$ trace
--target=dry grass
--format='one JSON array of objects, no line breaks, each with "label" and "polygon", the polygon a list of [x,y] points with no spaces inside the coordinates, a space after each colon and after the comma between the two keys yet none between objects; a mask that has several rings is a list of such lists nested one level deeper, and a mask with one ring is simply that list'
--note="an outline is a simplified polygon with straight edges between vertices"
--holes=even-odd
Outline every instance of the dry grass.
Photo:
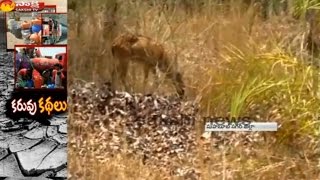
[{"label": "dry grass", "polygon": [[[138,33],[151,37],[166,45],[167,49],[173,56],[177,54],[180,67],[187,86],[186,96],[190,99],[200,103],[202,115],[228,116],[248,116],[263,121],[276,121],[283,126],[275,133],[263,133],[265,140],[258,143],[253,143],[249,153],[246,146],[225,147],[220,151],[209,149],[211,163],[204,163],[204,153],[195,154],[200,161],[195,163],[204,179],[320,179],[320,135],[318,87],[315,86],[314,76],[319,74],[319,69],[303,64],[307,59],[304,42],[306,27],[303,21],[291,19],[287,16],[276,17],[272,16],[265,22],[255,16],[254,7],[243,13],[234,6],[227,12],[220,6],[208,2],[202,12],[195,12],[191,15],[186,15],[182,8],[177,7],[173,12],[159,12],[157,7],[151,7],[139,1],[124,3],[120,4],[114,18],[106,12],[111,12],[113,0],[104,6],[97,0],[92,0],[92,6],[95,11],[90,10],[90,6],[84,6],[76,10],[82,17],[77,18],[75,13],[71,12],[69,16],[70,27],[69,36],[69,84],[76,79],[99,82],[103,82],[111,79],[111,69],[112,59],[110,49],[111,41],[117,34],[127,31]],[[87,149],[80,149],[76,147],[69,147],[69,159],[68,163],[69,174],[73,177],[88,179],[164,179],[164,172],[142,164],[138,157],[127,158],[124,154],[109,159],[95,155],[92,149],[99,149],[102,143],[96,133],[90,133],[83,129],[72,125],[73,117],[70,113],[68,130],[70,141],[80,137],[87,143]],[[158,93],[169,94],[174,93],[174,88],[168,83],[164,82],[161,89],[153,89],[148,85],[149,91]],[[142,82],[131,77],[130,81],[136,82],[132,90],[139,92],[143,89]],[[76,24],[81,24],[79,35]],[[83,156],[84,151],[93,153]],[[168,175],[168,179],[177,178]],[[117,25],[113,27],[113,19]],[[199,146],[199,152],[203,151]]]}]

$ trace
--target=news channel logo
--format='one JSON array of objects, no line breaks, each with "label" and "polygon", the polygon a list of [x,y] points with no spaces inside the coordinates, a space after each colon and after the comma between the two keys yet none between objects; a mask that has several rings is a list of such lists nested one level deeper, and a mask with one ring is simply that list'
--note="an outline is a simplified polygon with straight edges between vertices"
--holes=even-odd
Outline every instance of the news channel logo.
[{"label": "news channel logo", "polygon": [[0,1],[0,11],[5,12],[10,12],[14,10],[16,5],[16,3],[14,1],[10,0],[4,0]]}]

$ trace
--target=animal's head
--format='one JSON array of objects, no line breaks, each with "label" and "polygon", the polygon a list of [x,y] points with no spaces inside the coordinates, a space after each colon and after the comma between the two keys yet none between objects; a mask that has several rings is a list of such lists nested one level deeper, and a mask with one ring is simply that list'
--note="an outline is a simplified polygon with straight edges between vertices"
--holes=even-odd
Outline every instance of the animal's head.
[{"label": "animal's head", "polygon": [[138,37],[132,34],[126,33],[124,33],[114,39],[112,45],[111,49],[112,51],[112,55],[115,56],[129,56],[131,53],[130,45],[137,41],[138,41]]}]

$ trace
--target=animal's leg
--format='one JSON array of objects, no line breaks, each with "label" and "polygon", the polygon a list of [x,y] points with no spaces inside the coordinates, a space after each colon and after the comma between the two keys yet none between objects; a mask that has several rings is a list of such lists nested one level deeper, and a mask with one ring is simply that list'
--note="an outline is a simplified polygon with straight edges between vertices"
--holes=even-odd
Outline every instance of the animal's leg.
[{"label": "animal's leg", "polygon": [[156,67],[152,68],[152,71],[154,75],[155,80],[154,83],[154,89],[158,90],[157,89],[159,88],[160,82],[160,71],[158,65]]},{"label": "animal's leg", "polygon": [[116,83],[118,75],[117,71],[118,67],[118,64],[117,63],[113,63],[113,65],[111,75],[111,85],[113,89],[116,89]]},{"label": "animal's leg", "polygon": [[131,87],[130,91],[133,91],[135,87],[135,85],[137,81],[138,77],[137,79],[137,74],[136,70],[137,72],[136,64],[132,63],[134,64],[131,64],[130,73],[131,77],[132,77],[130,81],[130,87]]},{"label": "animal's leg", "polygon": [[173,71],[170,71],[166,73],[166,77],[172,81],[179,96],[182,97],[184,96],[185,90],[184,92],[185,87],[184,82],[183,82],[181,73]]},{"label": "animal's leg", "polygon": [[175,77],[176,77],[176,83],[175,85],[178,93],[180,97],[183,97],[185,93],[185,85],[183,79],[182,81],[182,77],[181,73],[177,73]]},{"label": "animal's leg", "polygon": [[120,79],[120,81],[123,85],[125,89],[126,92],[127,90],[128,92],[129,88],[126,78],[127,77],[128,67],[129,63],[127,59],[119,62],[120,63],[119,65],[118,72],[120,77],[119,81]]},{"label": "animal's leg", "polygon": [[184,96],[184,92],[185,86],[184,82],[183,82],[181,73],[177,71],[177,66],[176,66],[173,64],[170,65],[166,64],[161,64],[158,66],[160,71],[165,74],[166,79],[170,80],[172,81],[175,88],[179,96],[182,97]]},{"label": "animal's leg", "polygon": [[148,65],[144,65],[143,69],[144,73],[143,84],[143,93],[146,93],[146,88],[148,80],[150,67]]},{"label": "animal's leg", "polygon": [[116,88],[116,84],[118,85],[122,84],[121,85],[125,87],[125,90],[127,90],[126,77],[128,69],[128,61],[123,59],[121,60],[120,60],[116,58],[115,60],[117,60],[113,63],[112,74],[111,73],[112,81],[112,86],[114,89],[118,89]]}]

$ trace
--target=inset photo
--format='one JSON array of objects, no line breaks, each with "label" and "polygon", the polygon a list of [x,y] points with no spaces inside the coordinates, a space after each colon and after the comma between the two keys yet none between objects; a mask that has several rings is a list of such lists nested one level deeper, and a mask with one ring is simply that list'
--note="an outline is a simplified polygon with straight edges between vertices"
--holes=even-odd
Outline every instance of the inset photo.
[{"label": "inset photo", "polygon": [[42,44],[47,45],[52,45],[56,44],[65,45],[67,44],[67,37],[68,29],[67,18],[67,14],[65,13],[43,13],[42,16],[43,22],[42,26],[43,24],[42,30],[43,28],[42,35]]},{"label": "inset photo", "polygon": [[7,43],[7,49],[9,50],[13,50],[15,45],[18,44],[24,44],[28,45],[32,44],[37,45],[41,45],[42,24],[41,13],[46,12],[54,12],[56,11],[56,7],[51,5],[40,11],[34,12],[19,12],[15,11],[6,13],[6,23],[7,33],[6,37]]},{"label": "inset photo", "polygon": [[66,46],[45,46],[23,45],[16,45],[15,48],[14,60],[15,68],[15,89],[19,88],[28,89],[66,89],[67,85],[67,50]]}]

